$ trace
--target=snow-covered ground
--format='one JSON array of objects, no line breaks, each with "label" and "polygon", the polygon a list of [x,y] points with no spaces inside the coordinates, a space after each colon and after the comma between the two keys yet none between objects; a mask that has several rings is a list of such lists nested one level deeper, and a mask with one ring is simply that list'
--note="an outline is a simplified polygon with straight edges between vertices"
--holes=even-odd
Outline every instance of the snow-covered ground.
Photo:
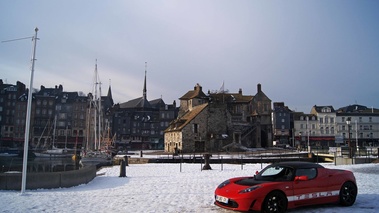
[{"label": "snow-covered ground", "polygon": [[[23,194],[18,191],[0,191],[0,212],[103,212],[164,212],[168,213],[181,212],[219,212],[223,213],[232,212],[218,207],[214,205],[214,191],[218,184],[231,177],[251,175],[268,164],[247,164],[242,166],[233,164],[211,164],[212,170],[201,170],[201,164],[131,164],[126,169],[126,177],[119,177],[121,167],[117,166],[103,168],[98,171],[98,176],[90,183],[71,188],[28,190]],[[326,205],[301,208],[289,211],[295,213],[306,213],[331,212],[335,213],[356,212],[377,212],[379,208],[379,164],[368,164],[337,166],[333,164],[322,164],[326,167],[345,169],[353,171],[357,179],[359,193],[355,204],[351,207],[341,207],[337,205]]]}]

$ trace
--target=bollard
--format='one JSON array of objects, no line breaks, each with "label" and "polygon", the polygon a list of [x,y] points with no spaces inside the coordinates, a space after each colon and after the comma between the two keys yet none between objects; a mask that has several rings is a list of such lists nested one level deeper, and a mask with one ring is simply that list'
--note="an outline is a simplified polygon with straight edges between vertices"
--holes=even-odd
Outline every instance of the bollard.
[{"label": "bollard", "polygon": [[204,154],[204,158],[205,162],[203,168],[201,169],[206,170],[212,170],[212,169],[209,164],[209,162],[211,154]]},{"label": "bollard", "polygon": [[120,176],[118,177],[126,177],[126,171],[125,160],[121,160],[120,165]]}]

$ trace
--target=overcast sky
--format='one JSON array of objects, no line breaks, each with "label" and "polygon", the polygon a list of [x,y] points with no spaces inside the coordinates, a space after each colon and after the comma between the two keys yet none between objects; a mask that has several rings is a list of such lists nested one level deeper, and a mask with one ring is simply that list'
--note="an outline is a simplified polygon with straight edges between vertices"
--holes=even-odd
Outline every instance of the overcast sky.
[{"label": "overcast sky", "polygon": [[[313,105],[332,105],[335,109],[355,103],[379,109],[379,0],[317,0],[313,1],[293,0],[283,1],[223,0],[137,0],[133,1],[121,0],[104,1],[82,0],[51,1],[47,0],[1,0],[0,5],[0,41],[33,36],[35,27],[39,27],[33,88],[38,88],[42,85],[49,87],[62,84],[65,91],[81,91],[86,94],[92,92],[95,64],[97,58],[99,75],[102,83],[102,94],[105,95],[110,83],[115,103],[122,103],[142,96],[145,65],[147,61],[147,94],[149,101],[162,97],[166,103],[172,103],[194,87],[199,82],[205,93],[209,90],[218,90],[225,81],[225,88],[234,93],[241,88],[246,95],[256,95],[258,82],[262,85],[263,92],[274,102],[284,102],[291,109],[308,113]],[[11,84],[21,81],[29,87],[32,45],[31,38],[12,42],[0,42],[0,77],[5,82]]]}]

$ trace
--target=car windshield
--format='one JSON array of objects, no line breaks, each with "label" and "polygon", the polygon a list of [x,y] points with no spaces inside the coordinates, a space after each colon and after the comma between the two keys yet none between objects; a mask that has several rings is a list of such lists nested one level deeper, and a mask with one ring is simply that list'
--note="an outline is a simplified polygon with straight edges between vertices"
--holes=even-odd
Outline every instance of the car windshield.
[{"label": "car windshield", "polygon": [[271,166],[266,168],[255,176],[256,181],[257,180],[270,181],[289,181],[293,179],[294,169],[290,167],[282,166]]}]

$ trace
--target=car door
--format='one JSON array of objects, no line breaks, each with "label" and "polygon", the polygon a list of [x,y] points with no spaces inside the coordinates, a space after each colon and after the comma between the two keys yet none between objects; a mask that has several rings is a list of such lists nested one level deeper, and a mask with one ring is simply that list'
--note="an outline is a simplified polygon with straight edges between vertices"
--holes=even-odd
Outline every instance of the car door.
[{"label": "car door", "polygon": [[327,187],[327,181],[320,181],[318,178],[318,172],[317,168],[301,168],[296,170],[295,175],[297,177],[302,177],[302,179],[295,178],[294,183],[294,193],[293,200],[295,206],[308,205],[323,203],[325,198],[323,194]]}]

